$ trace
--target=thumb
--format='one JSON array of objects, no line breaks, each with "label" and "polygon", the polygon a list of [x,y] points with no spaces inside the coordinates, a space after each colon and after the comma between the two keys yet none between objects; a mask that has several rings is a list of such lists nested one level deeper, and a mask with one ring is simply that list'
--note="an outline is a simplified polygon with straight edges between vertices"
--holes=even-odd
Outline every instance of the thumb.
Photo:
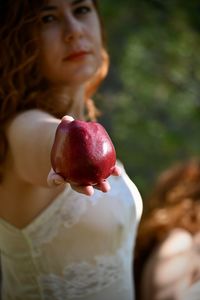
[{"label": "thumb", "polygon": [[68,123],[73,121],[74,119],[72,116],[66,115],[60,120],[63,121],[64,121]]}]

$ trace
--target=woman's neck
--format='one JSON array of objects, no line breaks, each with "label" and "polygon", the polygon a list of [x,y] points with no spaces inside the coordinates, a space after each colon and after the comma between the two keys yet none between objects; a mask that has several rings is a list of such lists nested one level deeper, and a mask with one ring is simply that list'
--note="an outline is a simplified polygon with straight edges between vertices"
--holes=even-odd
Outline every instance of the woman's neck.
[{"label": "woman's neck", "polygon": [[85,98],[85,87],[83,86],[78,86],[73,87],[57,87],[52,90],[54,96],[55,102],[59,100],[66,104],[66,114],[68,114],[77,119],[84,119]]}]

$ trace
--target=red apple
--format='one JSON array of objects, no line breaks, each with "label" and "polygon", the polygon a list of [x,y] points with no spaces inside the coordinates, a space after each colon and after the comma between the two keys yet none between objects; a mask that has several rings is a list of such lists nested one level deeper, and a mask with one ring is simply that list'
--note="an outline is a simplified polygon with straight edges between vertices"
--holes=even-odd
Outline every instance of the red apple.
[{"label": "red apple", "polygon": [[111,175],[115,166],[116,160],[116,153],[112,142],[108,134],[102,125],[96,122],[88,122],[77,120],[70,122],[64,119],[63,118],[57,129],[54,142],[51,153],[51,159],[52,167],[56,173],[60,175],[68,182],[80,185],[95,185],[97,184]]}]

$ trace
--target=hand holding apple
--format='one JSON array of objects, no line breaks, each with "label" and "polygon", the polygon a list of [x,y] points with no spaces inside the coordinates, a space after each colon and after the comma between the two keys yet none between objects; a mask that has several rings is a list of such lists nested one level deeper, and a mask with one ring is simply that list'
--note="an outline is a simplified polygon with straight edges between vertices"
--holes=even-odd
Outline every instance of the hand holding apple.
[{"label": "hand holding apple", "polygon": [[64,117],[58,127],[56,133],[54,142],[51,153],[51,159],[52,167],[56,174],[60,175],[66,181],[75,186],[84,186],[95,185],[101,189],[106,186],[102,184],[111,174],[118,175],[118,172],[116,166],[116,153],[112,142],[108,134],[102,125],[96,122],[88,122],[76,120],[70,121]]}]

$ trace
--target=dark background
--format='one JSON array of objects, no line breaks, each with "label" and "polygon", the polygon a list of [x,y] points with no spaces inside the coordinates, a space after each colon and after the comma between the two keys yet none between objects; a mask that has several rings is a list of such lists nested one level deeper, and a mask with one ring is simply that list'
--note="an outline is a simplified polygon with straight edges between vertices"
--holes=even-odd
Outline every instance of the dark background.
[{"label": "dark background", "polygon": [[111,59],[111,64],[109,73],[95,98],[96,103],[103,113],[100,119],[110,134],[116,147],[118,157],[123,163],[129,175],[138,187],[143,197],[147,195],[155,179],[160,172],[175,162],[199,155],[200,145],[200,33],[200,1],[176,0],[120,0],[114,1],[100,0],[101,7],[105,22],[108,49]]}]

